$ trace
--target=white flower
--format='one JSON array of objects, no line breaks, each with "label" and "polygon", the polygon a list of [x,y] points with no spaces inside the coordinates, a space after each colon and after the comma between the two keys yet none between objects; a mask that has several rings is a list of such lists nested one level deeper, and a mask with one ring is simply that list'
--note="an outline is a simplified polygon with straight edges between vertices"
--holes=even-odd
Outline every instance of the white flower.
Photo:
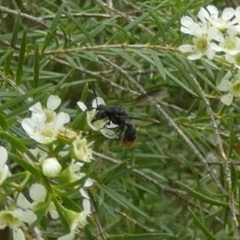
[{"label": "white flower", "polygon": [[40,121],[37,121],[32,118],[26,118],[22,120],[22,126],[28,135],[37,142],[47,144],[52,142],[56,139],[58,135],[58,131],[67,123],[71,120],[68,114],[61,112],[55,117],[53,122],[44,122],[39,119],[41,118],[37,119]]},{"label": "white flower", "polygon": [[42,170],[44,175],[50,178],[52,178],[58,176],[62,169],[62,166],[61,166],[56,158],[49,158],[45,159],[42,163]]},{"label": "white flower", "polygon": [[23,232],[20,227],[23,225],[23,222],[28,223],[26,224],[30,225],[37,220],[37,217],[33,211],[29,210],[23,210],[19,208],[16,208],[16,209],[9,211],[11,210],[4,210],[0,212],[0,229],[3,229],[7,227],[11,228],[13,232],[13,239],[16,240],[25,240],[25,237]]},{"label": "white flower", "polygon": [[109,120],[106,116],[106,118],[94,121],[93,121],[98,111],[97,110],[98,106],[103,105],[105,105],[105,101],[101,98],[100,97],[96,97],[93,101],[92,104],[92,108],[88,109],[87,109],[86,105],[82,102],[81,101],[77,102],[77,104],[84,113],[85,111],[87,115],[86,119],[88,124],[94,131],[98,131],[104,127]]},{"label": "white flower", "polygon": [[2,184],[8,176],[10,174],[8,166],[6,164],[8,158],[8,154],[6,149],[4,147],[0,146],[0,185],[2,185]]},{"label": "white flower", "polygon": [[100,131],[102,135],[103,135],[108,138],[112,139],[116,138],[116,128],[117,130],[119,126],[115,124],[112,123],[107,116],[98,120],[95,119],[96,115],[98,114],[99,110],[97,110],[100,105],[104,105],[105,107],[105,102],[102,98],[98,97],[94,99],[92,103],[92,107],[93,108],[87,109],[86,105],[82,102],[77,102],[78,105],[82,111],[86,112],[87,116],[86,118],[87,122],[91,129],[92,129],[95,131]]},{"label": "white flower", "polygon": [[240,97],[240,72],[239,70],[237,76],[235,76],[235,80],[232,82],[229,81],[229,80],[232,76],[233,75],[229,72],[225,75],[221,82],[217,87],[220,91],[226,92],[230,92],[221,97],[220,99],[224,104],[228,106],[231,105],[234,97]]},{"label": "white flower", "polygon": [[85,199],[83,202],[83,211],[79,213],[62,207],[62,212],[65,217],[66,221],[67,221],[70,229],[70,233],[66,235],[59,238],[57,239],[60,240],[71,240],[75,239],[75,234],[79,232],[80,230],[81,229],[85,227],[87,223],[87,217],[91,214],[90,209],[90,203],[88,199]]},{"label": "white flower", "polygon": [[237,35],[237,28],[234,26],[230,26],[227,30],[227,34],[223,40],[223,41],[220,42],[219,45],[212,43],[212,47],[215,51],[219,52],[223,52],[222,51],[231,55],[237,54],[236,53],[239,51],[240,47],[240,39]]},{"label": "white flower", "polygon": [[201,25],[194,22],[190,17],[185,16],[181,18],[181,25],[182,23],[181,31],[188,34],[195,36],[195,38],[193,38],[193,45],[189,45],[189,44],[179,46],[180,51],[184,52],[188,52],[192,54],[187,57],[191,60],[195,60],[200,58],[204,55],[206,55],[209,59],[213,59],[215,55],[215,51],[212,47],[212,40],[214,40],[218,42],[223,41],[224,38],[222,33],[216,28],[214,27],[210,27],[206,24],[201,24]]},{"label": "white flower", "polygon": [[32,113],[31,118],[27,118],[23,119],[21,123],[23,128],[30,137],[36,141],[40,143],[47,144],[53,142],[57,137],[60,130],[64,125],[70,121],[70,117],[68,114],[61,112],[57,114],[54,111],[59,105],[61,102],[60,97],[51,95],[48,99],[47,103],[47,107],[45,110],[39,102],[29,108],[29,109]]},{"label": "white flower", "polygon": [[[44,186],[40,184],[36,183],[35,183],[33,184],[32,184],[29,190],[29,194],[30,198],[34,201],[32,203],[27,200],[25,196],[21,193],[19,193],[17,200],[17,206],[18,206],[23,209],[28,209],[35,210],[39,208],[40,207],[41,209],[41,205],[45,203],[47,196],[47,192]],[[57,212],[54,204],[52,203],[54,202],[50,202],[46,210],[46,214],[49,213],[53,219],[55,219],[59,218],[58,212]]]},{"label": "white flower", "polygon": [[[85,177],[86,175],[85,173],[81,172],[81,168],[83,167],[84,163],[82,163],[78,162],[73,159],[72,158],[71,164],[66,168],[68,169],[64,170],[66,176],[69,182],[73,182]],[[84,189],[85,188],[91,187],[94,183],[93,179],[89,178],[87,178],[84,183],[81,189],[79,190],[81,195],[85,198],[89,199],[89,197],[87,193]]]},{"label": "white flower", "polygon": [[92,152],[92,148],[90,147],[92,144],[92,142],[90,143],[84,138],[80,136],[78,136],[72,143],[73,147],[73,151],[76,158],[79,160],[86,162],[91,162],[92,158],[93,160]]},{"label": "white flower", "polygon": [[219,13],[217,8],[216,7],[212,5],[209,5],[205,8],[201,8],[199,12],[198,13],[198,18],[204,23],[208,22],[212,24],[211,25],[219,29],[220,30],[224,30],[233,25],[237,23],[237,19],[235,17],[235,10],[232,8],[225,8],[222,13],[221,17],[219,17]]},{"label": "white flower", "polygon": [[[44,186],[40,184],[36,183],[32,184],[29,190],[29,195],[32,200],[33,200],[32,205],[33,209],[36,209],[40,204],[45,202],[47,197],[47,192]],[[53,220],[59,218],[58,212],[56,210],[55,206],[53,202],[50,202],[46,210],[46,213],[49,213]]]}]

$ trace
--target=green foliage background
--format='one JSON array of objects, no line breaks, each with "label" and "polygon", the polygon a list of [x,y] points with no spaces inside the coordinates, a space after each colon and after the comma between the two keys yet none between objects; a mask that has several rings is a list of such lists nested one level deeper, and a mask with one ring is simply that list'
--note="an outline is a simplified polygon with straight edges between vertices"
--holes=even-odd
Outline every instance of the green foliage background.
[{"label": "green foliage background", "polygon": [[[19,150],[24,151],[25,147],[35,143],[28,140],[20,125],[21,119],[29,115],[28,108],[35,102],[39,101],[44,103],[51,94],[59,95],[63,102],[62,109],[72,116],[70,127],[81,130],[86,129],[82,115],[76,104],[80,99],[90,105],[94,95],[88,83],[94,83],[98,95],[104,98],[108,106],[117,105],[123,107],[130,116],[148,119],[157,119],[161,124],[138,124],[137,140],[131,149],[123,149],[119,141],[107,140],[98,133],[90,131],[89,140],[94,140],[95,161],[88,166],[89,176],[96,180],[96,185],[90,189],[91,200],[94,207],[94,214],[78,239],[239,239],[237,221],[230,212],[234,209],[239,211],[239,198],[238,159],[239,141],[237,136],[239,129],[239,100],[230,108],[225,107],[219,102],[220,93],[216,87],[229,67],[223,60],[212,62],[204,58],[194,62],[190,61],[178,51],[178,46],[188,40],[180,31],[180,18],[184,15],[195,16],[200,7],[215,3],[220,9],[229,6],[227,1],[191,1],[187,0],[147,1],[118,0],[110,1],[92,0],[47,1],[25,0],[1,1],[0,2],[0,101],[0,118],[2,142],[13,152]],[[43,225],[44,239],[57,239],[63,230],[59,222],[49,228]],[[216,132],[219,134],[227,157],[223,159],[218,153],[214,139]],[[150,102],[148,96],[152,96],[155,100]]]}]

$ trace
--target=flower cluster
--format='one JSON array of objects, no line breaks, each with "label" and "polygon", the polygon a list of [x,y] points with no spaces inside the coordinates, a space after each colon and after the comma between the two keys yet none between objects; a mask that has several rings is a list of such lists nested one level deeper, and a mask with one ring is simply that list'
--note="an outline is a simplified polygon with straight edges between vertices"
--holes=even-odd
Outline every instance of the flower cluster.
[{"label": "flower cluster", "polygon": [[[197,60],[204,56],[211,60],[215,57],[224,57],[227,62],[233,66],[234,72],[237,72],[240,68],[240,40],[239,36],[240,32],[240,6],[235,9],[231,8],[225,8],[221,14],[215,6],[210,5],[205,8],[201,8],[197,15],[199,20],[197,23],[190,16],[183,16],[181,19],[181,31],[186,34],[193,36],[192,40],[192,44],[186,44],[179,46],[179,50],[189,54],[188,57],[191,60]],[[222,96],[220,100],[227,105],[231,105],[234,97],[239,97],[240,95],[239,80],[240,82],[239,73],[233,74],[227,73],[218,86],[219,91],[228,92],[226,95]]]},{"label": "flower cluster", "polygon": [[[39,176],[44,176],[45,180],[41,182],[32,182],[35,177],[26,177],[23,181],[26,186],[26,179],[31,180],[31,186],[28,186],[26,191],[14,194],[11,201],[7,202],[5,210],[0,211],[0,230],[9,227],[13,232],[13,240],[26,239],[22,227],[26,228],[26,225],[31,225],[38,221],[38,213],[41,212],[41,217],[50,215],[52,219],[59,219],[59,209],[69,226],[70,231],[67,235],[57,238],[60,240],[71,240],[75,239],[75,235],[87,224],[87,219],[91,214],[91,208],[90,199],[86,190],[95,183],[84,171],[84,164],[93,161],[92,142],[88,142],[86,136],[83,132],[75,131],[65,125],[70,122],[70,115],[64,112],[55,112],[62,102],[58,96],[52,95],[48,98],[46,109],[39,101],[29,108],[31,114],[30,117],[22,119],[21,124],[27,135],[36,142],[38,147],[29,150],[23,156],[35,171],[32,173],[38,172]],[[64,188],[59,191],[59,185],[66,184],[66,188],[77,193],[82,202],[82,207],[80,207],[78,212],[66,207],[61,200],[65,193]],[[7,163],[8,155],[7,151],[4,147],[0,147],[0,185],[4,185],[6,181],[7,177],[11,175]],[[26,193],[29,196],[25,197]],[[45,186],[46,180],[48,182]]]},{"label": "flower cluster", "polygon": [[[11,210],[7,210],[0,211],[0,229],[4,229],[8,226],[13,232],[13,239],[16,240],[21,239],[25,239],[24,234],[21,228],[26,222],[29,226],[30,225],[37,219],[36,215],[32,210],[24,208],[24,209],[18,207],[20,206],[14,206],[16,207],[11,207]],[[5,181],[10,174],[10,172],[7,164],[6,164],[8,157],[8,153],[6,149],[4,147],[0,146],[0,185],[4,184]]]},{"label": "flower cluster", "polygon": [[236,67],[239,67],[236,61],[236,57],[240,50],[240,40],[237,36],[240,30],[240,6],[235,10],[231,8],[225,8],[221,16],[219,16],[219,12],[215,6],[210,5],[205,8],[201,8],[198,14],[199,22],[195,22],[191,17],[185,16],[181,18],[181,31],[186,34],[194,36],[192,40],[193,44],[180,45],[179,49],[183,52],[187,52],[191,54],[188,57],[189,59],[194,60],[201,58],[202,56],[206,56],[210,59],[213,59],[216,53],[224,53],[226,57],[226,60],[232,63],[236,62]]}]

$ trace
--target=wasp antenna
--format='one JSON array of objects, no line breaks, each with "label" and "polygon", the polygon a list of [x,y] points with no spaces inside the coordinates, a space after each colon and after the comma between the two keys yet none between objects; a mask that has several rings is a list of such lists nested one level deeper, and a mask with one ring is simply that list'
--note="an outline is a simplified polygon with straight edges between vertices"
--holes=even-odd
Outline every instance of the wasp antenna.
[{"label": "wasp antenna", "polygon": [[96,91],[94,85],[91,83],[89,83],[91,89],[92,89],[94,96],[95,97],[97,106],[99,106],[98,102],[97,97]]}]

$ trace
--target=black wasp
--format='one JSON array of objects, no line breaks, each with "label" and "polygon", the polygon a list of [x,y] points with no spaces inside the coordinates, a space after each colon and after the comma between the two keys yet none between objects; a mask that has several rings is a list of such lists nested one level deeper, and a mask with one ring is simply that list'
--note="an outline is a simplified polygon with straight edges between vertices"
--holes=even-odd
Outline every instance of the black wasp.
[{"label": "black wasp", "polygon": [[[91,123],[93,123],[98,120],[109,119],[103,128],[108,129],[111,124],[112,124],[116,125],[118,129],[117,129],[115,133],[116,137],[115,139],[123,141],[122,142],[123,147],[128,148],[132,146],[136,138],[136,131],[137,133],[136,126],[129,120],[130,118],[123,108],[116,106],[109,107],[103,104],[98,104],[97,102],[96,110],[96,114],[92,120]],[[97,98],[95,90],[93,86],[91,86],[95,96],[96,101],[98,99]]]},{"label": "black wasp", "polygon": [[122,141],[122,143],[123,147],[128,148],[132,146],[136,138],[136,131],[137,133],[136,126],[128,119],[128,115],[123,109],[123,108],[116,106],[109,107],[105,105],[101,104],[96,107],[97,112],[93,120],[92,119],[92,123],[95,121],[107,118],[110,120],[106,123],[105,127],[107,128],[108,124],[112,123],[119,126],[118,131],[119,134],[117,139]]}]

